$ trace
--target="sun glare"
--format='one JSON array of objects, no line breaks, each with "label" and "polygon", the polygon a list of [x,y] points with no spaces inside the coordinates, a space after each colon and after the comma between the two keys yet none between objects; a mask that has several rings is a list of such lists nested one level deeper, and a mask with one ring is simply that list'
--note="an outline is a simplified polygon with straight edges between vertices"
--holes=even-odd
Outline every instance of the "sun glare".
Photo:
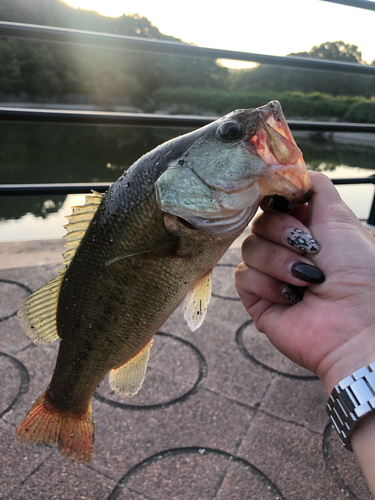
[{"label": "sun glare", "polygon": [[[357,45],[362,52],[364,60],[370,63],[375,59],[375,46],[372,35],[375,18],[375,12],[318,0],[275,0],[251,1],[240,3],[240,7],[229,9],[213,8],[212,3],[193,0],[181,4],[171,0],[105,0],[64,0],[67,4],[76,8],[94,10],[105,16],[119,17],[124,14],[137,14],[147,17],[161,32],[200,46],[210,47],[249,52],[279,55],[283,56],[293,52],[308,51],[314,46],[325,42],[342,40],[346,43]],[[247,63],[225,61],[221,63],[232,67],[249,67]]]}]

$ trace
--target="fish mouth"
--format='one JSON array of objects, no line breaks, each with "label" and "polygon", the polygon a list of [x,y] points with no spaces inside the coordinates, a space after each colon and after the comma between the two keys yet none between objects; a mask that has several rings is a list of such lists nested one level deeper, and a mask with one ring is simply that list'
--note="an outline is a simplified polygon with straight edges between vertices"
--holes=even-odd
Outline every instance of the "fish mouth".
[{"label": "fish mouth", "polygon": [[256,108],[257,118],[257,126],[255,132],[251,134],[250,141],[251,145],[267,165],[267,172],[261,176],[258,183],[259,187],[259,192],[262,198],[272,195],[282,196],[292,203],[301,204],[306,203],[311,198],[312,192],[311,182],[301,151],[295,142],[278,101],[272,101],[264,106]]}]

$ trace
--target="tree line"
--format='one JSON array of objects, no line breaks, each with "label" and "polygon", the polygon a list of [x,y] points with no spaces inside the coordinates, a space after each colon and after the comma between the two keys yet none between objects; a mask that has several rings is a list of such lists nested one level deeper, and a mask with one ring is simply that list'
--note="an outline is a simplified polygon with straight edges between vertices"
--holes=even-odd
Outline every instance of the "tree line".
[{"label": "tree line", "polygon": [[[121,51],[10,39],[1,39],[0,44],[0,100],[17,101],[57,102],[69,104],[94,104],[108,107],[115,104],[131,105],[147,111],[155,110],[162,105],[173,110],[178,103],[170,101],[174,95],[177,100],[190,95],[191,111],[203,112],[214,110],[210,105],[214,95],[216,100],[232,98],[228,105],[230,109],[235,107],[232,103],[242,100],[244,96],[266,93],[276,98],[291,92],[313,95],[317,102],[316,93],[334,96],[360,96],[363,107],[364,98],[370,99],[375,93],[375,77],[338,74],[259,65],[256,69],[236,71],[220,66],[216,61]],[[184,43],[180,40],[163,34],[147,18],[134,15],[113,18],[102,16],[96,12],[73,8],[59,0],[3,0],[0,4],[0,20],[62,27],[174,41]],[[291,54],[306,57],[321,58],[363,64],[362,55],[358,47],[341,41],[323,43],[307,52]],[[191,102],[204,99],[207,94],[213,97],[207,101],[206,109]],[[336,108],[349,103],[336,103]]]}]

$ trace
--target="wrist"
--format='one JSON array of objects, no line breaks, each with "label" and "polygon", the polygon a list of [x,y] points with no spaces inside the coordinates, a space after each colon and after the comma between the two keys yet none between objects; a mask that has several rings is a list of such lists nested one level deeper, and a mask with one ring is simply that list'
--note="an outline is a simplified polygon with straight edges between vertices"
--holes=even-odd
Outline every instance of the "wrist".
[{"label": "wrist", "polygon": [[335,386],[342,380],[361,368],[366,367],[375,361],[375,328],[368,334],[364,331],[359,335],[343,344],[329,355],[319,366],[317,374],[324,384],[327,395],[330,395]]}]

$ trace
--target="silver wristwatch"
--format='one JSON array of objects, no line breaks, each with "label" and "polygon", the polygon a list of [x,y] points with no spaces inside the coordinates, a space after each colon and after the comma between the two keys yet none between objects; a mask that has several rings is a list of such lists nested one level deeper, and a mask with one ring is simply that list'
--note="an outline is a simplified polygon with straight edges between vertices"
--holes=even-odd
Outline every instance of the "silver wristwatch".
[{"label": "silver wristwatch", "polygon": [[367,367],[364,367],[356,371],[351,375],[342,380],[336,385],[331,394],[327,403],[327,412],[334,426],[339,434],[343,446],[348,450],[353,451],[350,443],[351,436],[360,420],[375,409],[375,361]]}]

